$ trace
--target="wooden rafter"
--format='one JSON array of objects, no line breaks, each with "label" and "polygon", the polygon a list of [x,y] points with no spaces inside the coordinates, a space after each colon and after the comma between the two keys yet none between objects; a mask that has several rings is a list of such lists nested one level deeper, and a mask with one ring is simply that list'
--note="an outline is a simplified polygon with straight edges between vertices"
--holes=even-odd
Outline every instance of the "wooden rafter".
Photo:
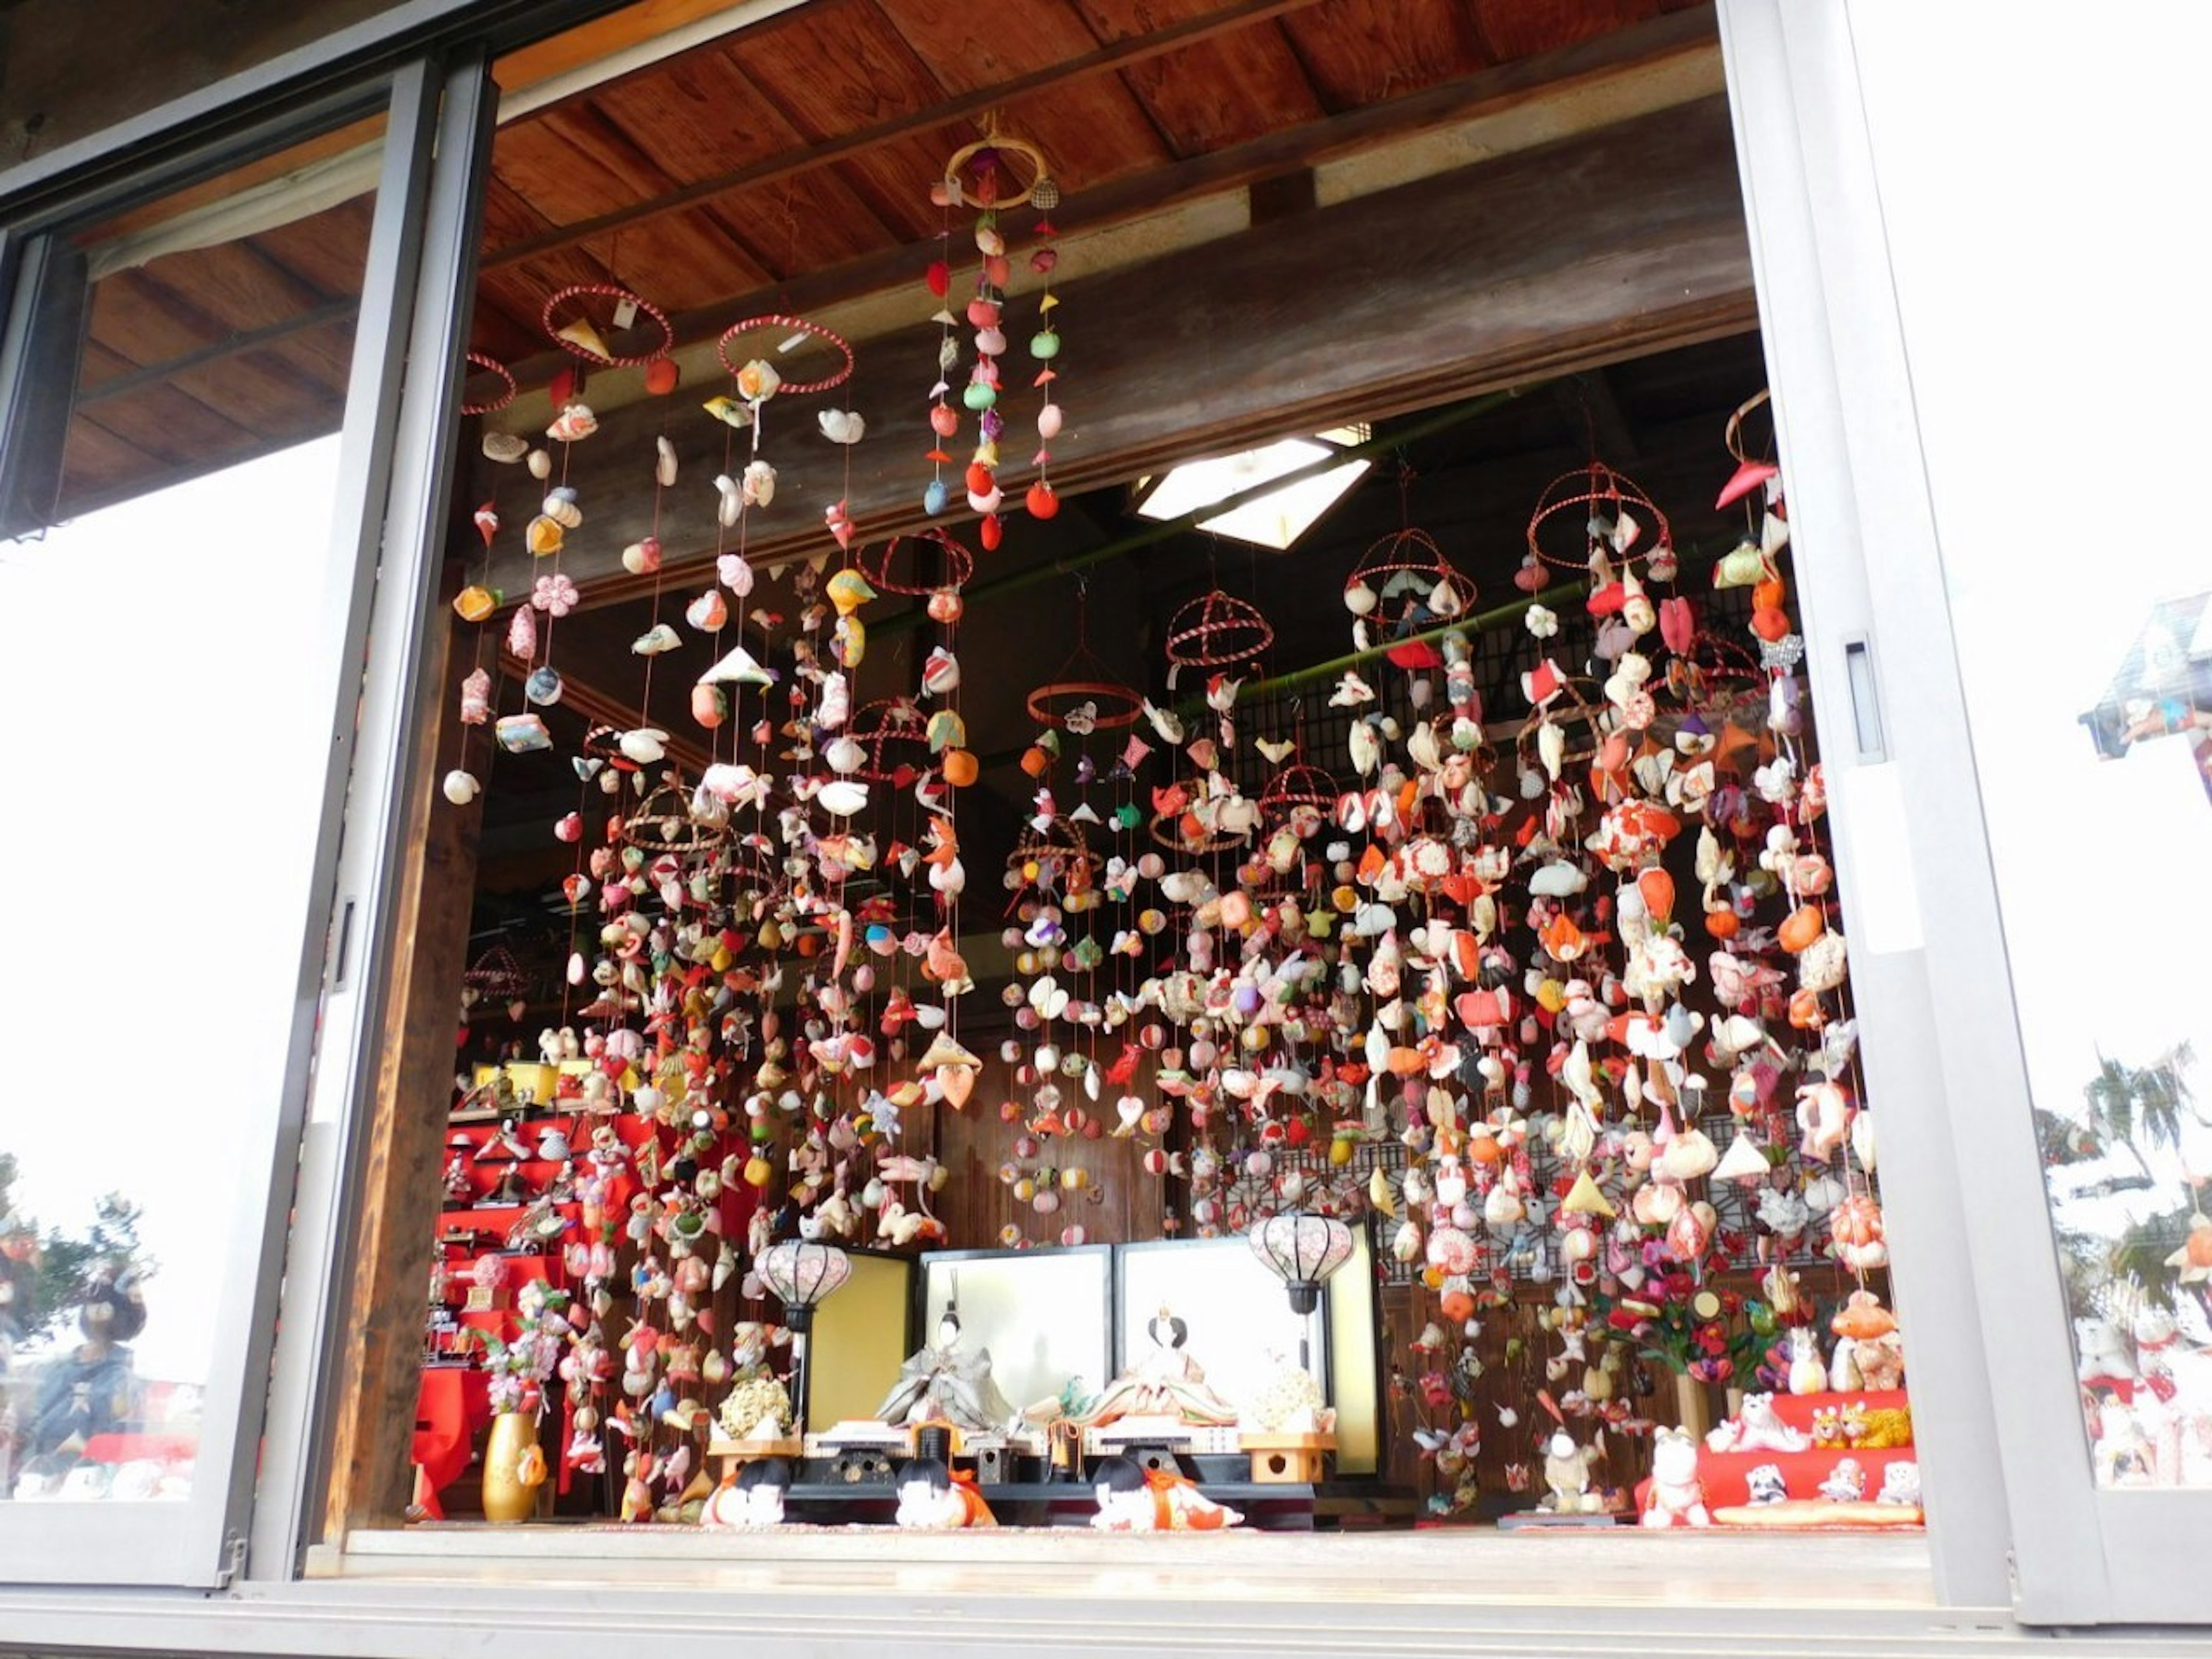
[{"label": "wooden rafter", "polygon": [[[1572,94],[1596,82],[1717,51],[1708,13],[1685,11],[1555,52],[1511,61],[1406,94],[1088,190],[1069,202],[1060,216],[1063,234],[1091,232],[1127,224],[1329,159],[1504,112],[1540,99]],[[707,307],[674,312],[670,320],[678,344],[714,337],[732,317],[775,311],[807,313],[891,289],[911,281],[938,253],[933,241],[887,248]],[[538,385],[569,360],[550,350],[509,365],[524,385]]]},{"label": "wooden rafter", "polygon": [[1318,3],[1320,0],[1240,0],[1218,10],[1103,46],[1077,58],[951,97],[915,111],[690,184],[648,201],[636,203],[486,252],[481,268],[492,271],[708,203],[737,191],[789,179],[910,136],[981,116],[995,107],[1153,58],[1227,31],[1246,27]]}]

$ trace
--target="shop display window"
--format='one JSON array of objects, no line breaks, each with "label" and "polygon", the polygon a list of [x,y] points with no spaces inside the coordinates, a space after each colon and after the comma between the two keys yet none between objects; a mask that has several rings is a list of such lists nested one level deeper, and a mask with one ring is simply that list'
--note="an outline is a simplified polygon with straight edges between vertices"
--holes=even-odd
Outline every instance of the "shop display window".
[{"label": "shop display window", "polygon": [[[781,1522],[1079,1522],[1090,1479],[1123,1456],[1255,1526],[1919,1523],[1876,1160],[1793,594],[1789,507],[1748,326],[1607,353],[1517,398],[1469,386],[1246,416],[1139,415],[1076,371],[1121,303],[1108,243],[1062,232],[1132,160],[1041,101],[820,173],[811,229],[766,236],[741,141],[661,121],[661,94],[783,83],[816,25],[798,15],[514,115],[496,135],[461,421],[431,824],[444,889],[413,937],[418,962],[454,963],[460,1061],[436,1158],[392,1164],[439,1192],[407,1514],[415,1523],[745,1524],[765,1481]],[[1223,255],[1225,283],[1291,283],[1264,228]],[[1724,163],[1719,109],[1696,105],[1653,139]],[[626,182],[575,161],[614,131],[648,162]],[[908,102],[926,108],[933,41],[908,42]],[[1204,234],[1182,256],[1190,304],[1211,306]],[[915,252],[902,320],[874,264]],[[1689,1502],[1675,1436],[1711,1488]],[[1225,325],[1223,361],[1268,368]],[[428,1017],[401,1046],[451,1041]]]}]

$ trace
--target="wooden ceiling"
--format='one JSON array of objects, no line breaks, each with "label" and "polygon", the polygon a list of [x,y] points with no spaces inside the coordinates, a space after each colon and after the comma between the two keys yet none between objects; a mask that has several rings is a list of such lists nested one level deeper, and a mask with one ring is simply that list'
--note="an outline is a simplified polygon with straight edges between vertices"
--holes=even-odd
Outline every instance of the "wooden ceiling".
[{"label": "wooden ceiling", "polygon": [[981,135],[984,112],[1042,146],[1067,196],[1061,229],[1087,224],[1086,200],[1141,200],[1141,181],[1163,169],[1298,129],[1698,4],[1700,0],[1026,0],[1017,10],[953,0],[816,0],[786,15],[503,126],[495,149],[475,337],[479,349],[506,360],[544,351],[540,313],[545,295],[568,282],[624,282],[679,314],[930,240],[940,226],[928,193],[951,152]]},{"label": "wooden ceiling", "polygon": [[[939,228],[928,193],[951,151],[981,135],[987,113],[1042,146],[1067,197],[1055,217],[1065,232],[1146,213],[1172,182],[1228,188],[1293,166],[1302,143],[1364,116],[1415,110],[1433,124],[1440,99],[1463,78],[1530,59],[1534,91],[1551,55],[1674,11],[1699,9],[1700,0],[1025,0],[1018,9],[958,0],[810,0],[807,4],[507,122],[495,144],[473,344],[536,374],[553,362],[539,319],[547,295],[571,282],[621,282],[678,314],[681,338],[712,337],[736,300],[779,295],[809,302],[903,284]],[[340,418],[372,205],[367,196],[240,239],[165,255],[95,282],[87,308],[80,385],[53,517],[62,518],[334,430]]]}]

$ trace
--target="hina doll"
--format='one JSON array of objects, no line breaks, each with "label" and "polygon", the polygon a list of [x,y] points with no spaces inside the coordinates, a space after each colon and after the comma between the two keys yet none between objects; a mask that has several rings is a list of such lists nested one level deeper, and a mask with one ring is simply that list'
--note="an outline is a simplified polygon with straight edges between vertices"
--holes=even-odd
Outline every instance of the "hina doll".
[{"label": "hina doll", "polygon": [[1094,1529],[1124,1532],[1222,1529],[1241,1524],[1243,1514],[1206,1497],[1193,1482],[1165,1470],[1146,1470],[1131,1457],[1114,1456],[1101,1462],[1092,1477],[1098,1508],[1090,1523]]}]

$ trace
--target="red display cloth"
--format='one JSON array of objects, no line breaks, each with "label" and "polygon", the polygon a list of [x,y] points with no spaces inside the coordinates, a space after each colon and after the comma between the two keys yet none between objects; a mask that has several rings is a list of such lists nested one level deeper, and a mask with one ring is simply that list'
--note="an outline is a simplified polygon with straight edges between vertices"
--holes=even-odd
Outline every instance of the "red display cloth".
[{"label": "red display cloth", "polygon": [[1787,1425],[1809,1432],[1816,1413],[1824,1409],[1838,1409],[1856,1401],[1869,1413],[1907,1408],[1910,1396],[1905,1389],[1883,1391],[1826,1392],[1798,1395],[1778,1394],[1771,1397],[1775,1415]]},{"label": "red display cloth", "polygon": [[111,1464],[150,1459],[166,1462],[190,1462],[197,1456],[198,1443],[197,1435],[112,1432],[92,1436],[85,1443],[83,1455],[87,1461]]},{"label": "red display cloth", "polygon": [[[1747,1504],[1749,1471],[1771,1462],[1781,1471],[1790,1498],[1813,1499],[1839,1460],[1848,1455],[1857,1462],[1865,1476],[1864,1498],[1871,1501],[1882,1486],[1884,1470],[1889,1462],[1917,1461],[1917,1450],[1910,1447],[1869,1451],[1816,1449],[1802,1452],[1699,1453],[1698,1471],[1709,1508]],[[1639,1513],[1649,1481],[1638,1485]]]},{"label": "red display cloth", "polygon": [[476,1435],[489,1420],[488,1376],[472,1367],[439,1366],[425,1368],[421,1374],[411,1454],[433,1490],[441,1490],[463,1473],[470,1460]]},{"label": "red display cloth", "polygon": [[[1865,1498],[1871,1500],[1882,1485],[1884,1470],[1890,1462],[1917,1461],[1913,1447],[1869,1450],[1847,1448],[1813,1449],[1794,1454],[1772,1450],[1717,1453],[1701,1446],[1697,1467],[1709,1508],[1745,1504],[1749,1502],[1748,1479],[1751,1470],[1770,1462],[1779,1468],[1791,1498],[1813,1498],[1840,1459],[1852,1456],[1865,1474]],[[1774,1395],[1774,1415],[1786,1425],[1810,1434],[1815,1413],[1826,1409],[1838,1409],[1856,1401],[1869,1413],[1905,1408],[1909,1403],[1905,1390]],[[1639,1515],[1645,1504],[1650,1481],[1638,1482],[1635,1497]]]}]

